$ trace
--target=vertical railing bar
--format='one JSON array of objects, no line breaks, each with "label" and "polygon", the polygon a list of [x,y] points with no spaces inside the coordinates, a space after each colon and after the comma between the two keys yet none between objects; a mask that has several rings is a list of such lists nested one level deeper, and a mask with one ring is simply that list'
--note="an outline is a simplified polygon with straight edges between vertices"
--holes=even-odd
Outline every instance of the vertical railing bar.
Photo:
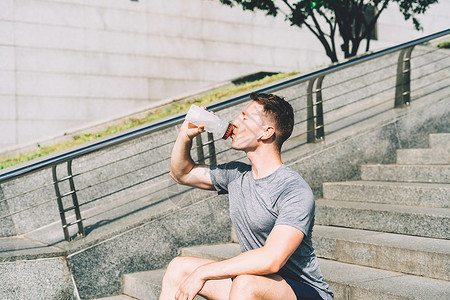
[{"label": "vertical railing bar", "polygon": [[57,169],[57,165],[53,165],[52,168],[52,172],[54,188],[57,198],[57,202],[59,210],[64,236],[66,241],[70,241],[70,235],[67,226],[67,222],[65,217],[64,208],[62,203],[62,199],[60,191],[58,184],[57,172],[56,167]]},{"label": "vertical railing bar", "polygon": [[217,163],[216,151],[215,150],[214,138],[213,134],[208,132],[207,137],[208,137],[208,141],[209,159],[210,165],[216,165]]},{"label": "vertical railing bar", "polygon": [[316,134],[315,139],[324,139],[325,135],[324,130],[323,106],[322,103],[323,103],[322,98],[322,83],[325,76],[324,74],[323,76],[319,77],[317,82],[316,85],[316,106],[315,104],[316,112]]},{"label": "vertical railing bar", "polygon": [[411,55],[414,48],[414,46],[410,47],[406,51],[404,59],[403,81],[403,89],[402,94],[403,98],[403,102],[406,106],[410,104],[411,91],[410,87],[411,69]]},{"label": "vertical railing bar", "polygon": [[205,160],[204,156],[203,145],[202,141],[201,134],[200,134],[196,136],[197,152],[198,163],[202,165],[205,164]]},{"label": "vertical railing bar", "polygon": [[404,106],[403,97],[403,79],[404,61],[405,49],[403,49],[402,51],[401,49],[399,56],[398,55],[397,68],[396,84],[395,93],[395,102],[394,106],[395,108],[399,108]]},{"label": "vertical railing bar", "polygon": [[307,101],[306,105],[307,109],[307,143],[314,143],[315,141],[315,129],[314,131],[315,125],[314,115],[313,96],[313,88],[314,82],[317,78],[314,78],[309,81],[307,88]]},{"label": "vertical railing bar", "polygon": [[72,167],[72,160],[67,161],[67,170],[69,179],[69,183],[71,191],[73,191],[72,195],[72,199],[76,218],[77,222],[78,230],[78,235],[83,237],[85,236],[85,232],[84,227],[82,221],[81,213],[80,211],[79,204],[76,192],[75,185],[73,178]]},{"label": "vertical railing bar", "polygon": [[396,85],[395,92],[395,103],[394,108],[400,108],[409,105],[410,101],[410,85],[411,63],[411,54],[413,50],[414,46],[401,50],[398,58],[397,67]]}]

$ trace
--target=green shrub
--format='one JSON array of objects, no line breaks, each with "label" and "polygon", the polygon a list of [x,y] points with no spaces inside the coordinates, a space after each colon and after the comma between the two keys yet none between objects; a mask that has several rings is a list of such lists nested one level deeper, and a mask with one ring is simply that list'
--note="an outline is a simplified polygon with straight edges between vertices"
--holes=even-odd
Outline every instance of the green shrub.
[{"label": "green shrub", "polygon": [[450,41],[446,41],[446,42],[439,43],[437,46],[437,47],[442,48],[450,49]]}]

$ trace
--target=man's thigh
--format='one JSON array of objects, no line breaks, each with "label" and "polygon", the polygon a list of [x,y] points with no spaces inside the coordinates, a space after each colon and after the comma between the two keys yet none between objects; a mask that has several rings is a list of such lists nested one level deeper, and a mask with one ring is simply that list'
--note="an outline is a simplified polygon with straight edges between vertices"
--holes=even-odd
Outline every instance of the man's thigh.
[{"label": "man's thigh", "polygon": [[233,281],[230,293],[230,299],[250,299],[273,300],[279,299],[280,300],[296,300],[297,298],[294,292],[287,282],[280,276],[275,274],[263,276],[251,275],[245,275],[237,276]]}]

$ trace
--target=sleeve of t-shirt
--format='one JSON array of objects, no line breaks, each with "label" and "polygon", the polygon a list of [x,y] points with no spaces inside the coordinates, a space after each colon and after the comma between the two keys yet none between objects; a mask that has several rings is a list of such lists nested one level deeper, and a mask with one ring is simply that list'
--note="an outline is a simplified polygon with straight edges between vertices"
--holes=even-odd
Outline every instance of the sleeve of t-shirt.
[{"label": "sleeve of t-shirt", "polygon": [[298,186],[289,189],[282,196],[279,203],[279,210],[277,219],[275,225],[290,225],[300,230],[307,236],[310,230],[311,225],[314,218],[315,210],[315,203],[313,194],[310,188],[305,186]]},{"label": "sleeve of t-shirt", "polygon": [[228,184],[238,177],[243,173],[252,168],[247,164],[240,162],[235,161],[219,165],[210,165],[210,172],[211,180],[215,188],[219,194],[228,194]]}]

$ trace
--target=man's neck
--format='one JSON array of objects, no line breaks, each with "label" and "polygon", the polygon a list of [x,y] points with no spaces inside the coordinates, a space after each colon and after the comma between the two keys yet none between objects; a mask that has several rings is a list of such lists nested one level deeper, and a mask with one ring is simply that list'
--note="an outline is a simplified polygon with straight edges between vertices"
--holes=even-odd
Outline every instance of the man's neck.
[{"label": "man's neck", "polygon": [[262,151],[248,152],[247,156],[251,163],[253,176],[256,179],[265,177],[271,174],[277,170],[282,164],[280,153],[277,151],[265,151],[262,149],[258,149]]}]

